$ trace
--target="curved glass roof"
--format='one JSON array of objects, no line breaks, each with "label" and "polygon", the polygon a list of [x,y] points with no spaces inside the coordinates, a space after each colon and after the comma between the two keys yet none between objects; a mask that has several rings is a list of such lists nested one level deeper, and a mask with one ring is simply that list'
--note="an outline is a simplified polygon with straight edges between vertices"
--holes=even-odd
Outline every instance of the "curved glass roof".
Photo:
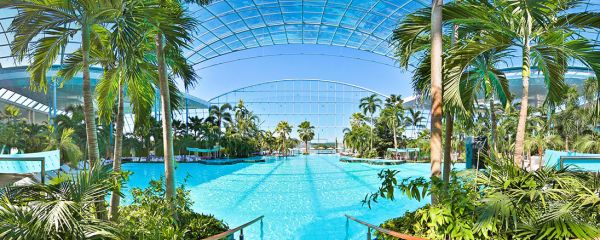
[{"label": "curved glass roof", "polygon": [[406,14],[429,4],[424,0],[218,0],[204,7],[192,6],[193,15],[202,23],[193,43],[193,49],[188,54],[190,61],[195,64],[229,53],[257,47],[285,44],[318,44],[340,46],[371,52],[385,56],[392,57],[393,53],[389,47],[388,40],[397,22]]},{"label": "curved glass roof", "polygon": [[[186,51],[186,55],[193,65],[216,57],[242,50],[266,46],[289,44],[317,44],[338,46],[361,50],[393,58],[393,52],[389,45],[388,40],[395,26],[403,16],[415,10],[429,5],[429,0],[216,0],[204,7],[193,5],[189,6],[193,16],[200,22],[200,27],[195,33],[191,49]],[[16,63],[10,52],[10,43],[15,35],[7,30],[17,11],[13,9],[0,9],[0,68],[19,66],[26,66],[29,62],[27,58],[22,63]],[[68,55],[79,47],[80,34],[76,34],[68,44],[64,54]],[[584,0],[587,4],[577,11],[598,11],[600,6],[592,0]],[[583,36],[597,40],[600,36],[599,32],[581,32]],[[60,57],[55,64],[60,64]]]}]

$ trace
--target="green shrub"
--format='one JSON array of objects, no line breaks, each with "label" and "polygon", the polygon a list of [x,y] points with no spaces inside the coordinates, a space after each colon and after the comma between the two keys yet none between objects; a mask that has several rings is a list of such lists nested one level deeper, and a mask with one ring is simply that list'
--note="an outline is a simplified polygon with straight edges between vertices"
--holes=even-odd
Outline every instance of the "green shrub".
[{"label": "green shrub", "polygon": [[220,233],[228,230],[227,225],[222,221],[217,219],[211,215],[205,215],[196,213],[192,213],[191,215],[186,217],[187,223],[185,223],[185,230],[184,239],[203,239]]},{"label": "green shrub", "polygon": [[[175,196],[173,200],[168,200],[164,198],[165,190],[162,179],[157,181],[151,181],[149,186],[144,189],[135,188],[132,190],[133,202],[130,206],[124,206],[120,208],[119,227],[126,239],[202,239],[219,233],[227,230],[228,226],[223,222],[210,215],[205,215],[193,212],[191,209],[192,202],[189,196],[189,191],[185,189],[183,185],[177,188]],[[174,204],[174,209],[168,207]]]},{"label": "green shrub", "polygon": [[[386,221],[382,226],[391,230],[432,239],[594,239],[600,235],[600,198],[598,194],[600,190],[600,180],[597,175],[581,173],[547,167],[535,171],[529,172],[513,165],[512,161],[499,159],[494,162],[488,161],[488,169],[476,172],[472,170],[460,172],[460,177],[453,173],[450,183],[446,183],[438,178],[427,179],[423,178],[396,180],[397,170],[384,170],[378,175],[383,181],[378,191],[365,197],[364,203],[368,205],[380,198],[394,199],[395,188],[409,198],[421,200],[428,196],[437,196],[437,204],[428,204],[412,212],[407,212],[404,216]],[[385,235],[380,237],[388,239]]]}]

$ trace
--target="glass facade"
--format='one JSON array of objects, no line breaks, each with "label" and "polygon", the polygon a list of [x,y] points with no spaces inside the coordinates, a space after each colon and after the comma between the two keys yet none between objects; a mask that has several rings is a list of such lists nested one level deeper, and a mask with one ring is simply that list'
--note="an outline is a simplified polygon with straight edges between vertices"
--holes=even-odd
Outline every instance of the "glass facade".
[{"label": "glass facade", "polygon": [[315,128],[315,142],[319,143],[328,142],[342,141],[344,128],[349,127],[349,121],[352,114],[361,111],[358,106],[361,98],[376,94],[383,100],[388,97],[371,90],[344,83],[322,80],[282,80],[278,81],[267,82],[235,90],[209,100],[212,105],[220,105],[228,103],[234,106],[242,99],[246,107],[260,118],[261,129],[268,130],[273,130],[279,121],[288,121],[294,128],[291,136],[297,137],[297,126],[303,121],[310,121]]}]

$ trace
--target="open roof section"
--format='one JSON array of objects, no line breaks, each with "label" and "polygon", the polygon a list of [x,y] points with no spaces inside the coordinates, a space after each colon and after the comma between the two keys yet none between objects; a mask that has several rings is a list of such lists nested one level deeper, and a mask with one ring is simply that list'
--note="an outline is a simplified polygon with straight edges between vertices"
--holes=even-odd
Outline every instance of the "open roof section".
[{"label": "open roof section", "polygon": [[197,64],[210,59],[233,52],[259,47],[275,45],[292,44],[315,44],[339,46],[366,51],[393,58],[393,52],[389,47],[388,40],[395,26],[403,16],[417,9],[429,5],[425,0],[218,0],[204,7],[190,6],[194,16],[200,21],[201,25],[192,45],[193,49],[186,54],[192,64]]}]

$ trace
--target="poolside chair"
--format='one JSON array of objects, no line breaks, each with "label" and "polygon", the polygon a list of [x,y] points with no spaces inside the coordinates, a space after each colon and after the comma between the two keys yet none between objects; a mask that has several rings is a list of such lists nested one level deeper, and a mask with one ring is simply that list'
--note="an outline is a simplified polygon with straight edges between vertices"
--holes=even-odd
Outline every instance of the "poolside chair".
[{"label": "poolside chair", "polygon": [[24,177],[26,178],[23,178],[18,181],[13,183],[13,186],[27,186],[35,184],[35,181],[29,177]]},{"label": "poolside chair", "polygon": [[84,160],[83,160],[79,162],[77,166],[78,169],[85,169],[87,165],[87,162]]},{"label": "poolside chair", "polygon": [[80,170],[72,168],[66,164],[62,164],[64,165],[61,165],[60,169],[64,174],[73,175],[71,176],[78,174]]},{"label": "poolside chair", "polygon": [[[42,182],[42,180],[41,173],[37,172],[38,173],[32,173],[32,176],[34,180],[40,183]],[[49,172],[47,172],[45,176],[45,182],[49,182],[50,180],[49,176],[48,175]]]}]

